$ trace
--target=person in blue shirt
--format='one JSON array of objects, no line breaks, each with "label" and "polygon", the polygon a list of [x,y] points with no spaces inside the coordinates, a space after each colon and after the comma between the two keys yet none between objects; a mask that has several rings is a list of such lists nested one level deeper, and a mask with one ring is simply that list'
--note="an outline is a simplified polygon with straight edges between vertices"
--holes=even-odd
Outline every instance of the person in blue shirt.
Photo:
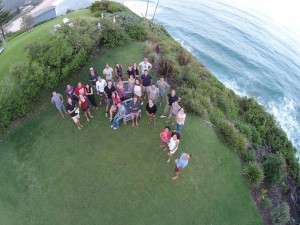
[{"label": "person in blue shirt", "polygon": [[190,158],[191,158],[192,155],[187,153],[182,153],[178,158],[176,163],[174,171],[175,171],[175,176],[171,179],[175,180],[179,178],[179,171],[187,166]]},{"label": "person in blue shirt", "polygon": [[118,110],[118,112],[115,116],[112,124],[110,127],[116,130],[117,129],[119,128],[119,121],[124,118],[126,114],[126,110],[124,104],[123,106],[121,102],[119,102],[117,106]]}]

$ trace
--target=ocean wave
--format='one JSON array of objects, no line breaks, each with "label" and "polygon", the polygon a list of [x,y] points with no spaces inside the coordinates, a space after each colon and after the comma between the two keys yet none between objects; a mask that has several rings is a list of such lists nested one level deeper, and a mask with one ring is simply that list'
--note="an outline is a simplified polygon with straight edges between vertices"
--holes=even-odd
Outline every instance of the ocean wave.
[{"label": "ocean wave", "polygon": [[182,47],[186,49],[188,52],[192,53],[193,50],[192,47],[191,47],[183,40],[179,38],[174,38],[176,41],[180,43]]}]

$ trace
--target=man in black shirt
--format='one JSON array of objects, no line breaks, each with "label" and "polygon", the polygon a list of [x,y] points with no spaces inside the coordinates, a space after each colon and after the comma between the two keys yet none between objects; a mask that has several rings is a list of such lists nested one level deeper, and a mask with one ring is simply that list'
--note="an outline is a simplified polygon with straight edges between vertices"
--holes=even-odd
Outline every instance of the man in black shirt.
[{"label": "man in black shirt", "polygon": [[67,111],[70,115],[75,123],[78,129],[81,129],[83,127],[80,122],[79,110],[76,106],[75,102],[70,98],[68,98],[67,103],[68,101],[66,108]]},{"label": "man in black shirt", "polygon": [[107,85],[104,89],[104,91],[106,98],[106,111],[105,115],[107,118],[108,114],[109,108],[112,104],[112,93],[116,91],[115,87],[112,85],[112,81],[110,79],[107,83]]},{"label": "man in black shirt", "polygon": [[93,68],[90,68],[90,70],[89,79],[92,84],[93,88],[96,89],[96,83],[99,76],[100,75],[96,72],[95,72]]},{"label": "man in black shirt", "polygon": [[135,77],[134,75],[134,71],[132,67],[133,66],[128,66],[127,74],[129,79],[131,74],[132,75]]},{"label": "man in black shirt", "polygon": [[180,101],[180,97],[176,96],[176,91],[173,89],[166,97],[166,101],[167,103],[164,109],[164,114],[161,116],[159,117],[163,118],[167,116],[166,115],[170,109],[173,103],[178,100],[178,102]]}]

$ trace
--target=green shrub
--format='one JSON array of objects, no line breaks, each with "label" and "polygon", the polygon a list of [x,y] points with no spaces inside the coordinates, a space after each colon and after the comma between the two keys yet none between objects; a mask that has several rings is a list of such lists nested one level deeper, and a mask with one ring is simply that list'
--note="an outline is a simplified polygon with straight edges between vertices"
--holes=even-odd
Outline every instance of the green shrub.
[{"label": "green shrub", "polygon": [[105,0],[101,1],[95,1],[92,5],[91,3],[90,9],[93,13],[99,11],[104,11],[104,12],[108,9],[109,5],[109,2]]},{"label": "green shrub", "polygon": [[279,153],[275,154],[271,154],[267,155],[267,157],[264,163],[263,164],[264,172],[266,177],[266,181],[272,185],[279,184],[277,183],[281,182],[285,174],[286,165],[285,160],[281,154]]},{"label": "green shrub", "polygon": [[147,33],[145,27],[145,26],[138,24],[129,24],[127,28],[129,37],[140,41],[144,41],[146,38]]},{"label": "green shrub", "polygon": [[246,143],[244,139],[241,134],[237,131],[233,125],[228,122],[224,120],[220,120],[216,125],[216,130],[221,140],[228,146],[234,150],[239,152],[243,152],[246,151]]},{"label": "green shrub", "polygon": [[264,178],[264,175],[263,170],[259,164],[255,162],[250,162],[246,164],[245,164],[243,168],[243,175],[247,184],[252,188],[257,188],[262,182]]},{"label": "green shrub", "polygon": [[249,140],[251,139],[251,127],[247,124],[243,122],[239,121],[235,123],[235,127]]},{"label": "green shrub", "polygon": [[256,160],[256,155],[254,151],[246,151],[242,154],[243,158],[243,161],[246,163],[251,162],[255,162]]},{"label": "green shrub", "polygon": [[252,140],[253,147],[257,148],[261,146],[262,144],[262,139],[259,132],[257,130],[253,125],[252,129],[251,134],[252,132],[252,136],[251,140]]},{"label": "green shrub", "polygon": [[272,209],[271,213],[272,219],[272,224],[275,225],[285,225],[288,221],[289,223],[290,217],[290,209],[289,205],[285,202],[283,202],[278,204]]},{"label": "green shrub", "polygon": [[154,52],[153,49],[153,45],[150,41],[146,41],[142,44],[142,48],[144,55],[148,57],[150,54]]},{"label": "green shrub", "polygon": [[181,49],[177,56],[177,58],[179,65],[184,66],[190,63],[192,58],[191,56],[186,50],[182,49]]},{"label": "green shrub", "polygon": [[262,199],[261,202],[263,208],[265,209],[269,208],[272,204],[272,200],[270,198],[266,197]]},{"label": "green shrub", "polygon": [[118,24],[106,19],[102,19],[101,21],[102,27],[102,34],[101,39],[104,44],[105,47],[110,48],[111,48],[124,45],[128,40],[128,36],[127,33],[125,33],[124,29]]},{"label": "green shrub", "polygon": [[158,61],[158,74],[163,75],[166,77],[173,77],[174,75],[174,64],[164,57],[160,57]]}]

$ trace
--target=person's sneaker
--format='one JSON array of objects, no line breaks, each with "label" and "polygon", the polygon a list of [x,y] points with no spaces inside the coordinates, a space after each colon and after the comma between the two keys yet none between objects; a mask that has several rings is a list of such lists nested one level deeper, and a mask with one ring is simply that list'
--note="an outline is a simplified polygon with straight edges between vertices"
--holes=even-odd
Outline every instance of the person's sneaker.
[{"label": "person's sneaker", "polygon": [[161,115],[160,118],[165,118],[166,116],[165,115]]},{"label": "person's sneaker", "polygon": [[174,122],[172,122],[172,125],[174,125]]},{"label": "person's sneaker", "polygon": [[91,116],[89,117],[93,118],[95,117]]},{"label": "person's sneaker", "polygon": [[169,123],[170,121],[171,120],[167,120],[166,123]]},{"label": "person's sneaker", "polygon": [[108,113],[106,111],[105,116],[106,117],[108,117]]},{"label": "person's sneaker", "polygon": [[143,102],[141,102],[141,105],[143,105]]},{"label": "person's sneaker", "polygon": [[170,158],[165,162],[169,163],[170,162]]},{"label": "person's sneaker", "polygon": [[110,128],[114,128],[113,124],[112,126],[111,124]]},{"label": "person's sneaker", "polygon": [[115,130],[119,128],[114,127],[113,129]]}]

